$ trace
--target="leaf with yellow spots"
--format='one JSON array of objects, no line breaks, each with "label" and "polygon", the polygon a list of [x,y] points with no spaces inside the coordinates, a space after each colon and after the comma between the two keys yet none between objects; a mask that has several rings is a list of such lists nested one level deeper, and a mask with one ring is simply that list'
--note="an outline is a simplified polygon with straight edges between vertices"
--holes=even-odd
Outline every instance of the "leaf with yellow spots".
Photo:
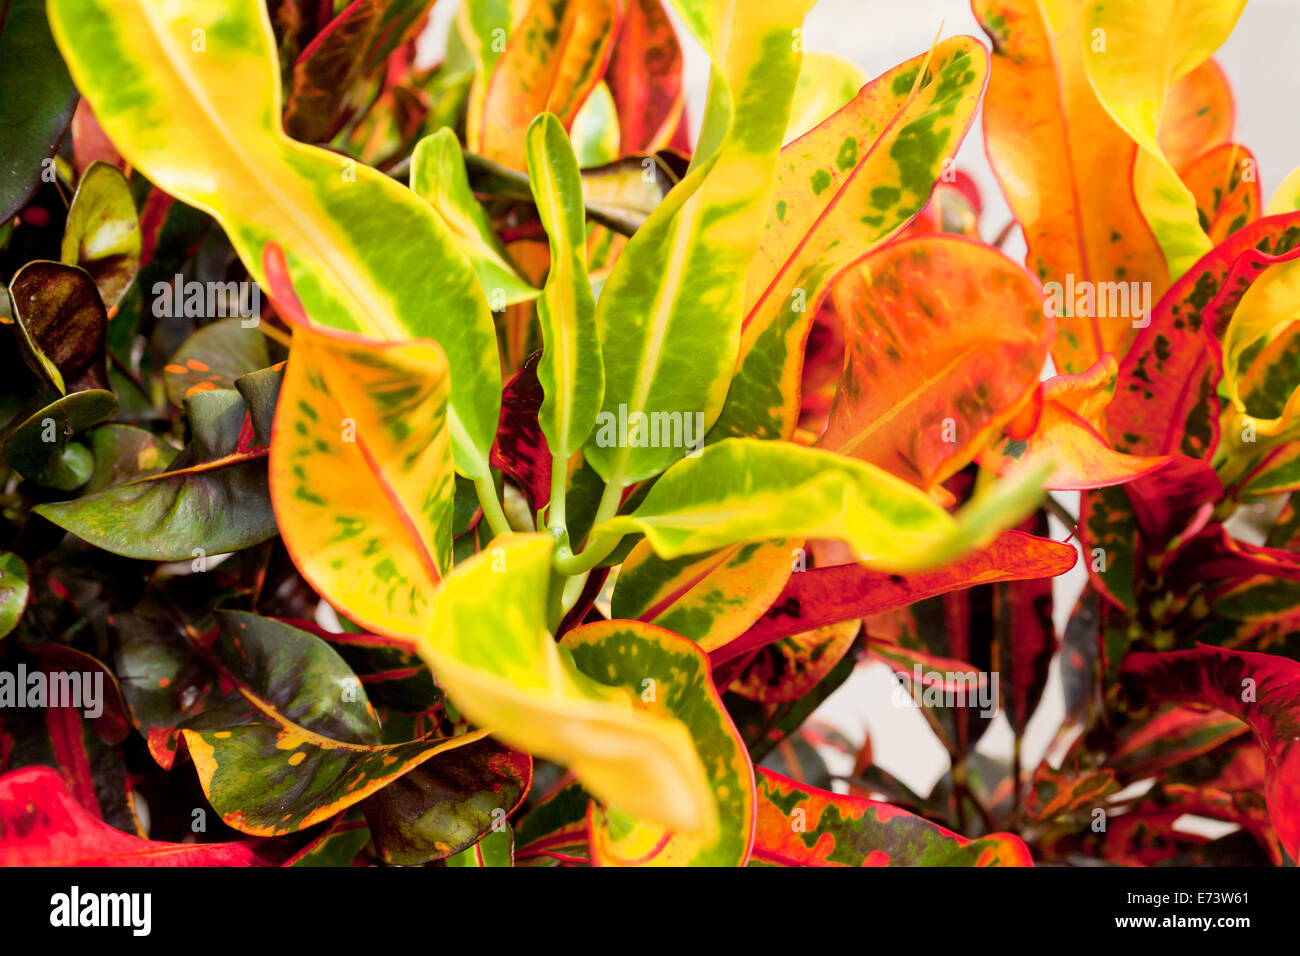
[{"label": "leaf with yellow spots", "polygon": [[566,764],[594,797],[640,819],[655,820],[676,830],[713,840],[721,825],[704,764],[686,725],[666,712],[645,710],[630,691],[600,683],[608,674],[587,675],[575,665],[572,652],[556,644],[547,628],[553,538],[540,534],[497,536],[490,548],[459,565],[448,575],[434,598],[431,624],[421,633],[419,648],[451,702],[471,721],[490,730],[496,738],[534,755]]},{"label": "leaf with yellow spots", "polygon": [[753,836],[753,771],[747,751],[714,685],[707,657],[693,642],[662,628],[634,621],[615,620],[585,625],[568,633],[561,642],[580,670],[599,683],[624,689],[637,697],[641,710],[675,717],[687,727],[706,772],[721,829],[712,839],[674,833],[662,825],[634,817],[621,810],[592,803],[588,813],[591,859],[596,865],[715,866],[741,866],[746,861]]},{"label": "leaf with yellow spots", "polygon": [[[482,731],[447,739],[426,738],[392,745],[380,744],[380,726],[359,679],[323,640],[276,621],[241,612],[222,612],[218,617],[221,632],[210,648],[190,647],[221,685],[233,689],[195,713],[184,717],[169,732],[180,735],[191,756],[208,800],[229,825],[248,834],[268,836],[297,831],[331,817],[434,758],[440,758],[439,771],[454,773],[462,758],[456,751],[485,737]],[[133,711],[166,688],[123,687]]]},{"label": "leaf with yellow spots", "polygon": [[450,378],[445,352],[433,341],[382,342],[313,327],[305,317],[276,246],[267,249],[267,277],[280,314],[294,326],[294,337],[274,425],[269,464],[271,494],[282,538],[300,573],[322,595],[363,628],[383,634],[410,636],[423,633],[428,626],[431,596],[450,560],[454,496],[451,438],[447,424]]},{"label": "leaf with yellow spots", "polygon": [[1032,866],[1029,850],[1019,838],[1009,833],[995,833],[972,841],[923,818],[883,802],[837,794],[804,785],[760,767],[757,775],[758,823],[754,851],[754,863],[785,866]]},{"label": "leaf with yellow spots", "polygon": [[364,801],[362,806],[378,851],[383,861],[400,865],[420,865],[434,860],[447,858],[489,841],[504,828],[508,831],[507,818],[523,802],[532,780],[532,764],[529,755],[507,748],[492,739],[481,739],[456,750],[454,759],[434,760],[421,764]]},{"label": "leaf with yellow spots", "polygon": [[797,423],[805,346],[818,305],[839,274],[896,235],[925,205],[934,184],[948,169],[979,104],[989,70],[984,48],[971,37],[954,37],[876,77],[834,114],[781,150],[773,192],[756,257],[745,282],[739,364],[711,440],[734,435],[790,439]]},{"label": "leaf with yellow spots", "polygon": [[960,469],[1020,411],[1038,385],[1051,340],[1052,326],[1037,286],[1025,269],[993,248],[955,236],[935,235],[892,243],[863,260],[835,287],[835,302],[846,327],[846,364],[820,447],[866,461],[924,489],[933,488]]},{"label": "leaf with yellow spots", "polygon": [[458,468],[468,477],[483,477],[498,415],[501,374],[491,316],[468,258],[432,207],[393,179],[351,158],[293,140],[281,128],[282,89],[273,31],[263,0],[185,0],[160,6],[152,0],[52,0],[48,5],[51,30],[79,91],[93,105],[96,117],[122,155],[162,190],[218,219],[253,280],[265,284],[263,247],[275,241],[315,326],[389,341],[436,340],[457,367],[447,414]]},{"label": "leaf with yellow spots", "polygon": [[[191,431],[191,443],[160,472],[157,466],[170,450],[156,442],[144,443],[131,471],[124,467],[114,443],[97,444],[94,472],[101,476],[89,493],[79,498],[39,506],[40,515],[95,546],[128,557],[157,561],[195,561],[245,548],[276,535],[276,525],[267,485],[267,444],[281,369],[270,368],[239,377],[234,387],[201,392],[184,400]],[[115,482],[99,488],[98,481]]]}]

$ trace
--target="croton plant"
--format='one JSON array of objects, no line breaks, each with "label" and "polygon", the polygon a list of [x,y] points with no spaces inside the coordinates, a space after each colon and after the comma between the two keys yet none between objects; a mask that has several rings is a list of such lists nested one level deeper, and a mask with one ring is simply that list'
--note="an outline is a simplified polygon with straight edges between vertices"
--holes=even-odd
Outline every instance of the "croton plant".
[{"label": "croton plant", "polygon": [[[1295,863],[1300,847],[1300,502],[1300,175],[1263,205],[1254,156],[1234,139],[1234,100],[1213,55],[1233,29],[1246,0],[971,0],[985,37],[948,36],[872,80],[847,61],[802,49],[809,0],[460,0],[441,63],[417,57],[432,0],[13,0],[0,6],[0,229],[3,511],[0,539],[0,863],[229,865],[934,865]],[[948,769],[928,794],[915,792],[815,713],[859,665],[891,668],[894,704],[915,710],[949,756]],[[954,158],[976,118],[1015,222],[984,239],[979,191]],[[1064,718],[1045,755],[1022,750],[1055,660],[1064,679]],[[684,110],[683,45],[712,61],[699,116]],[[1076,564],[1088,583],[1058,636],[1052,599]],[[1015,743],[1002,757],[976,747],[1002,716]],[[1022,263],[1002,250],[1017,226],[1028,250]]]}]

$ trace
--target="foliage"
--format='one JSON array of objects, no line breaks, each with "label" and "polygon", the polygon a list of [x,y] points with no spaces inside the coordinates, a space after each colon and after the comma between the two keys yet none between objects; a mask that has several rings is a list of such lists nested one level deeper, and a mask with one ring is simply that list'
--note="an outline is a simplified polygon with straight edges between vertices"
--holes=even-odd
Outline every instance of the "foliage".
[{"label": "foliage", "polygon": [[[1212,57],[1245,1],[971,0],[989,40],[951,36],[872,80],[833,56],[803,53],[800,28],[813,0],[669,0],[676,19],[713,68],[698,137],[688,135],[680,40],[661,0],[461,0],[443,62],[422,69],[415,52],[433,0],[309,4],[293,0],[52,0],[8,6],[0,42],[33,50],[0,62],[4,282],[0,592],[0,862],[201,865],[1022,865],[1045,861],[1285,863],[1300,856],[1300,760],[1295,755],[1300,619],[1300,217],[1292,183],[1263,210],[1253,156],[1232,140],[1232,96]],[[951,760],[931,794],[917,795],[859,750],[838,791],[818,751],[846,744],[809,718],[860,662],[893,668],[899,705],[918,709]],[[981,105],[990,158],[1029,246],[1023,266],[979,235],[980,196],[954,158]],[[1053,579],[1076,566],[1076,544],[1052,539],[1048,512],[1076,523],[1044,490],[1082,493],[1076,528],[1089,582],[1062,636],[1053,627]],[[1058,653],[1066,691],[1066,720],[1041,765],[1022,766],[1021,743]],[[1227,821],[1250,838],[1205,840],[1175,826],[1186,813]],[[1016,741],[1009,763],[975,750],[1000,709]]]}]

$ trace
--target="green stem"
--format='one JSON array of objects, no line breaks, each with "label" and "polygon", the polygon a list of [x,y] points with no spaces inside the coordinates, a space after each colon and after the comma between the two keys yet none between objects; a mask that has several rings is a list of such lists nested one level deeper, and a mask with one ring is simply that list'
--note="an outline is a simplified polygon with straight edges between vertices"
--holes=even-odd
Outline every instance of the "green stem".
[{"label": "green stem", "polygon": [[494,483],[490,473],[474,480],[474,484],[479,501],[484,513],[484,517],[495,536],[510,533],[512,529],[498,499]]},{"label": "green stem", "polygon": [[567,460],[559,455],[553,455],[551,478],[550,501],[546,525],[559,542],[567,537],[566,509],[566,488],[568,473]]},{"label": "green stem", "polygon": [[599,564],[613,552],[622,538],[621,533],[611,535],[599,535],[589,539],[587,546],[577,554],[568,553],[568,549],[562,547],[557,549],[554,560],[554,567],[559,573],[570,576],[588,572]]},{"label": "green stem", "polygon": [[556,550],[553,564],[557,572],[569,576],[583,574],[589,571],[606,558],[617,546],[623,535],[603,536],[596,532],[600,525],[614,516],[621,502],[624,485],[621,468],[612,476],[612,480],[606,484],[595,514],[585,547],[574,555],[566,541],[562,540]]}]

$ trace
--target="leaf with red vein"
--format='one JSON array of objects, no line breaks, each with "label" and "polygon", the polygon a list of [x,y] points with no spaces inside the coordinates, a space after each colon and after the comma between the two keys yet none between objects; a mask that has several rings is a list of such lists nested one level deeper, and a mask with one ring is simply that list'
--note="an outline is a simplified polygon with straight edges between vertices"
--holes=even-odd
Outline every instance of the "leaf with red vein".
[{"label": "leaf with red vein", "polygon": [[1195,650],[1154,654],[1137,652],[1125,661],[1120,673],[1121,684],[1132,706],[1139,707],[1165,700],[1219,708],[1246,722],[1264,751],[1267,768],[1265,795],[1271,821],[1287,852],[1294,858],[1300,857],[1300,740],[1300,663],[1273,655],[1231,651],[1200,644]]},{"label": "leaf with red vein", "polygon": [[715,664],[735,658],[780,639],[825,625],[904,607],[925,598],[983,583],[1055,576],[1070,570],[1078,555],[1073,547],[1011,530],[1000,534],[989,546],[941,569],[905,575],[877,572],[855,564],[811,569],[793,575],[771,608],[749,631],[711,654]]},{"label": "leaf with red vein", "polygon": [[757,768],[758,818],[753,860],[759,864],[794,866],[1032,866],[1029,851],[1017,836],[1000,832],[973,841],[890,804],[837,794],[800,784],[763,768]]},{"label": "leaf with red vein", "polygon": [[627,0],[621,28],[604,78],[616,105],[620,128],[620,154],[651,153],[668,146],[684,113],[684,92],[682,82],[682,53],[672,24],[659,0]]},{"label": "leaf with red vein", "polygon": [[1208,458],[1218,445],[1218,402],[1216,391],[1221,374],[1217,338],[1244,291],[1267,264],[1300,255],[1300,212],[1261,219],[1240,230],[1203,257],[1163,295],[1122,361],[1115,398],[1107,411],[1108,434],[1115,448],[1132,454],[1153,455],[1180,453],[1196,458]]}]

